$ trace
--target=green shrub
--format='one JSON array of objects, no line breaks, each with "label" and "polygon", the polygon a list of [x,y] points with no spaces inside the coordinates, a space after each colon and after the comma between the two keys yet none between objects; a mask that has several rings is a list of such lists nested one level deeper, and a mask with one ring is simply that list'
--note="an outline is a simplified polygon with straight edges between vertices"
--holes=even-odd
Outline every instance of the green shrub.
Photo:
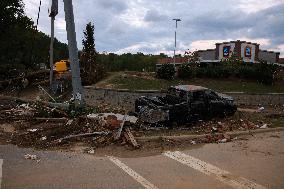
[{"label": "green shrub", "polygon": [[173,78],[175,74],[175,69],[173,64],[165,64],[161,66],[162,67],[158,69],[157,72],[157,78],[164,79],[173,79]]},{"label": "green shrub", "polygon": [[192,65],[188,64],[184,64],[180,66],[178,70],[178,77],[184,79],[194,78],[196,75],[195,69],[194,69]]},{"label": "green shrub", "polygon": [[188,79],[196,77],[201,78],[220,78],[237,77],[245,79],[251,79],[258,82],[269,85],[272,85],[276,79],[277,73],[280,69],[278,65],[268,64],[266,62],[262,62],[254,64],[250,64],[237,62],[236,64],[229,62],[224,62],[224,61],[219,64],[213,65],[213,64],[206,66],[201,67],[194,64],[185,64],[180,67],[178,71],[178,77],[184,79]]},{"label": "green shrub", "polygon": [[250,79],[257,79],[257,75],[258,75],[256,68],[256,65],[243,65],[239,67],[236,72],[236,77]]},{"label": "green shrub", "polygon": [[276,76],[278,71],[280,70],[279,66],[271,64],[267,64],[267,63],[263,61],[256,65],[255,64],[256,68],[256,78],[258,82],[268,85],[272,85],[273,84],[275,80],[275,76]]}]

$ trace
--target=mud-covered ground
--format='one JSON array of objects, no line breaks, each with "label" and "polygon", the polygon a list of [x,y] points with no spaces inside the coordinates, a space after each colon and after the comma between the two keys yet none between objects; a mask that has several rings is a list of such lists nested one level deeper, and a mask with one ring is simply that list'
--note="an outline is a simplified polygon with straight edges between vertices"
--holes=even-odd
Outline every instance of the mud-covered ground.
[{"label": "mud-covered ground", "polygon": [[[95,119],[89,119],[86,112],[73,118],[74,115],[39,103],[27,103],[17,100],[4,98],[0,98],[0,140],[1,144],[13,144],[23,147],[30,147],[42,149],[81,149],[80,146],[84,146],[84,149],[96,149],[96,151],[105,150],[112,150],[117,147],[121,152],[121,147],[125,150],[134,150],[132,144],[126,141],[124,137],[116,139],[120,126],[116,124],[112,125],[107,125]],[[208,134],[208,136],[202,139],[184,141],[182,142],[173,140],[165,139],[154,141],[145,141],[140,143],[140,149],[158,149],[162,150],[177,147],[183,148],[189,145],[216,142],[227,142],[233,139],[224,132],[231,131],[237,131],[252,130],[260,128],[267,128],[284,126],[284,106],[271,106],[269,107],[240,107],[234,116],[225,118],[218,118],[211,120],[201,120],[185,125],[177,126],[171,129],[160,126],[152,126],[126,123],[124,128],[129,128],[132,134],[136,137],[163,136],[174,136],[195,134]],[[65,138],[73,135],[98,132],[100,134],[67,138]],[[222,133],[217,135],[215,133]]]}]

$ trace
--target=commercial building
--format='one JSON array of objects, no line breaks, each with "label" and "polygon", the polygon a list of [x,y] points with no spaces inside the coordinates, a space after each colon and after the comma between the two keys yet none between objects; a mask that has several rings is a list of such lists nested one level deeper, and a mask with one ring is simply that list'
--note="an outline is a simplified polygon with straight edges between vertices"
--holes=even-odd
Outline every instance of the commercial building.
[{"label": "commercial building", "polygon": [[[237,40],[238,41],[234,41],[219,43],[215,43],[216,47],[213,49],[202,50],[198,50],[197,53],[199,57],[200,62],[209,63],[219,62],[223,59],[225,58],[229,58],[234,52],[236,56],[241,57],[244,62],[249,63],[259,63],[261,60],[266,61],[269,63],[281,63],[283,59],[279,59],[279,57],[280,53],[278,52],[263,50],[260,49],[260,44],[243,41]],[[173,59],[171,58],[165,58],[159,60],[156,65],[157,69],[163,64],[168,63],[173,63]],[[176,58],[176,66],[178,66],[182,64],[187,62],[187,58]]]}]

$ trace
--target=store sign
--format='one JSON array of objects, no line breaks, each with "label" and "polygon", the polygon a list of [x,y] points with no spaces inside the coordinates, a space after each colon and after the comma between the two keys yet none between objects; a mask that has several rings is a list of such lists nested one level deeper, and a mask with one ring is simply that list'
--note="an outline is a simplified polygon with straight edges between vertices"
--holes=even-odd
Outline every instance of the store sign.
[{"label": "store sign", "polygon": [[245,57],[251,57],[251,47],[247,46],[245,49]]},{"label": "store sign", "polygon": [[230,46],[224,46],[223,49],[223,57],[229,57],[230,51]]}]

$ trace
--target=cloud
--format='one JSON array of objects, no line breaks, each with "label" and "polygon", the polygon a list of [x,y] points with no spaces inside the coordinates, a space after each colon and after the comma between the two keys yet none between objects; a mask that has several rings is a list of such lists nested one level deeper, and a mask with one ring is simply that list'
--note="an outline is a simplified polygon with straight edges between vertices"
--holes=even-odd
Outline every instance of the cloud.
[{"label": "cloud", "polygon": [[[178,23],[177,36],[177,51],[182,52],[187,49],[200,49],[213,48],[215,43],[230,40],[245,39],[252,42],[259,41],[261,49],[273,49],[281,51],[281,56],[284,57],[283,47],[284,43],[284,0],[207,0],[206,2],[198,0],[181,0],[177,1],[167,0],[110,0],[106,1],[100,0],[86,0],[82,1],[73,1],[77,41],[79,49],[82,49],[83,30],[88,22],[94,23],[95,27],[95,37],[97,50],[101,52],[103,51],[124,53],[125,52],[138,52],[153,53],[166,52],[172,56],[174,41],[174,34],[175,24],[171,18],[180,18],[183,20]],[[59,13],[56,18],[55,24],[55,35],[61,42],[67,42],[66,35],[63,2],[59,0]],[[47,13],[47,9],[48,5],[47,1],[42,1],[42,5],[39,23],[39,29],[48,34],[50,33],[50,20]],[[38,4],[38,0],[24,0],[27,15],[35,21],[37,16]]]},{"label": "cloud", "polygon": [[105,1],[99,1],[99,3],[98,3],[101,7],[103,9],[108,9],[117,13],[120,13],[124,11],[128,8],[127,4],[123,1],[117,0],[109,0]]},{"label": "cloud", "polygon": [[266,9],[270,7],[278,5],[284,2],[282,1],[284,0],[267,0],[263,1],[259,0],[240,0],[238,7],[244,11],[249,13],[256,12]]},{"label": "cloud", "polygon": [[145,21],[150,22],[154,22],[167,21],[170,19],[165,15],[160,14],[157,10],[148,10],[144,18]]}]

